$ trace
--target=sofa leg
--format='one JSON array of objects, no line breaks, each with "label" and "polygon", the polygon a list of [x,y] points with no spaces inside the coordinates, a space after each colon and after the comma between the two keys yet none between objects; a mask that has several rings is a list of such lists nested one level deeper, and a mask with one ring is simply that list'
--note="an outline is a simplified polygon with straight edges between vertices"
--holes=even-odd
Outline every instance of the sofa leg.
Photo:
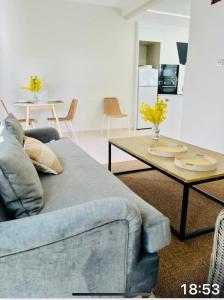
[{"label": "sofa leg", "polygon": [[150,298],[156,298],[156,297],[152,291],[151,293],[150,293],[147,295],[141,296],[141,295],[138,297],[137,298],[147,299]]}]

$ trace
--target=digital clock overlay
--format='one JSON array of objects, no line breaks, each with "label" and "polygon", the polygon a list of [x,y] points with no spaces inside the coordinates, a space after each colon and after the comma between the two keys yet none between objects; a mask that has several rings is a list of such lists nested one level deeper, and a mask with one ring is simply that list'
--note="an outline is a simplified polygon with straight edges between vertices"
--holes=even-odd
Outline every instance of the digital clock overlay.
[{"label": "digital clock overlay", "polygon": [[197,284],[191,283],[193,284],[185,284],[181,285],[181,288],[184,296],[188,295],[193,296],[201,295],[206,296],[218,296],[220,292],[220,286],[217,284]]}]

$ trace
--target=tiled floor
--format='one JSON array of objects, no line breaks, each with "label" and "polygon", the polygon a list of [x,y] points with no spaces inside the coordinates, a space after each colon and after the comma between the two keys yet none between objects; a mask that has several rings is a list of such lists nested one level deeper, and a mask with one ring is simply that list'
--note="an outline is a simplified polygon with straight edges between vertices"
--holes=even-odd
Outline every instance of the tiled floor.
[{"label": "tiled floor", "polygon": [[[100,163],[105,165],[108,161],[108,137],[106,132],[105,131],[102,135],[100,131],[82,131],[84,132],[79,132],[77,133],[78,137],[79,146],[85,151],[89,154]],[[133,158],[118,149],[113,147],[112,152],[112,162],[120,162],[124,161],[133,160]],[[124,137],[129,136],[128,134],[128,130],[127,130],[121,129],[123,130],[111,130],[110,138],[119,137]],[[150,134],[150,130],[144,130],[140,131],[132,130],[131,132],[131,136],[148,135]]]}]

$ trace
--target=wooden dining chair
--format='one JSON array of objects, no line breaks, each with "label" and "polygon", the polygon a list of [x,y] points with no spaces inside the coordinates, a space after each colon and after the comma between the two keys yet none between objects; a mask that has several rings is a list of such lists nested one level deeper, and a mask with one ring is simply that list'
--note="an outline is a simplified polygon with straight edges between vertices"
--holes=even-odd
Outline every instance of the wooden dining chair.
[{"label": "wooden dining chair", "polygon": [[0,99],[0,107],[6,115],[6,117],[9,113],[5,105],[3,100]]},{"label": "wooden dining chair", "polygon": [[107,128],[108,138],[110,135],[110,120],[113,119],[119,119],[126,118],[129,132],[129,137],[130,135],[130,129],[129,116],[126,114],[122,113],[120,106],[120,104],[118,98],[114,97],[105,97],[103,101],[103,117],[101,127],[101,132],[103,132],[105,119],[107,119]]},{"label": "wooden dining chair", "polygon": [[[78,142],[78,137],[73,126],[73,121],[75,118],[76,110],[77,112],[78,101],[77,99],[73,99],[71,102],[68,113],[67,114],[65,117],[60,117],[58,118],[59,122],[64,122],[65,125],[68,131],[71,131],[77,142]],[[56,122],[56,119],[54,118],[48,118],[48,122]]]},{"label": "wooden dining chair", "polygon": [[[1,108],[7,117],[9,113],[9,112],[3,100],[0,99],[0,110]],[[31,126],[33,128],[37,127],[36,126],[37,120],[33,118],[32,117],[29,121],[29,126]],[[21,124],[25,124],[26,123],[26,119],[18,119],[18,120]]]}]

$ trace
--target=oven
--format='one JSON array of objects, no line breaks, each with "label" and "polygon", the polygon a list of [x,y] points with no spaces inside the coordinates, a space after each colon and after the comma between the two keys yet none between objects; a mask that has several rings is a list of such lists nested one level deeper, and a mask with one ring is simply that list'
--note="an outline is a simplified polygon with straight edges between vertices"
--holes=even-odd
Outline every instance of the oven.
[{"label": "oven", "polygon": [[160,68],[159,77],[158,90],[158,94],[177,94],[178,88],[178,83],[179,69],[179,65],[163,64],[162,64]]}]

